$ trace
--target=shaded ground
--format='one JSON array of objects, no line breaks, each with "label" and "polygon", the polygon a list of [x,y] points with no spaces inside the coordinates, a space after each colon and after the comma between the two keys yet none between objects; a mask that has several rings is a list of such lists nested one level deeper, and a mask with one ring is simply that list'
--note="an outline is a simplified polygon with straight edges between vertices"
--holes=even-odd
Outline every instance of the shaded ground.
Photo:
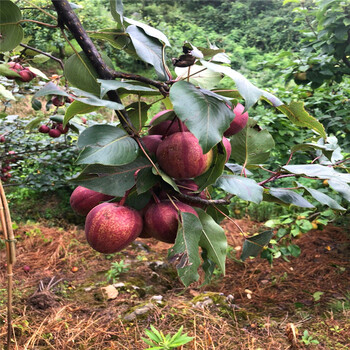
[{"label": "shaded ground", "polygon": [[[151,323],[165,333],[175,333],[181,325],[195,339],[182,349],[253,349],[350,349],[350,287],[349,235],[337,227],[329,227],[322,231],[312,231],[299,239],[297,243],[302,249],[302,255],[288,263],[279,258],[272,267],[264,260],[258,258],[242,264],[235,261],[234,256],[227,260],[227,273],[225,277],[217,275],[209,286],[201,287],[199,283],[185,290],[177,279],[174,267],[164,262],[169,245],[151,240],[142,240],[123,252],[109,256],[96,253],[87,245],[82,230],[74,226],[62,228],[51,228],[44,225],[34,224],[19,227],[15,232],[17,239],[17,261],[15,269],[14,312],[15,349],[147,349],[145,343],[140,338]],[[122,261],[129,266],[129,271],[121,273],[115,282],[125,282],[115,289],[114,299],[108,301],[105,287],[109,285],[105,275],[113,261]],[[0,289],[0,345],[6,340],[6,289]],[[231,247],[241,246],[241,239],[235,226],[227,221],[224,225]],[[0,252],[0,288],[6,288],[5,254],[3,248]],[[259,224],[237,220],[244,231],[253,232],[258,229]],[[148,312],[133,319],[135,310],[140,310],[146,306]],[[155,294],[163,297],[161,304],[151,299]],[[62,277],[62,281],[48,289],[48,283],[53,284]],[[306,329],[312,338],[301,337]],[[316,339],[320,344],[306,344]],[[26,264],[30,269],[28,273],[23,270]]]}]

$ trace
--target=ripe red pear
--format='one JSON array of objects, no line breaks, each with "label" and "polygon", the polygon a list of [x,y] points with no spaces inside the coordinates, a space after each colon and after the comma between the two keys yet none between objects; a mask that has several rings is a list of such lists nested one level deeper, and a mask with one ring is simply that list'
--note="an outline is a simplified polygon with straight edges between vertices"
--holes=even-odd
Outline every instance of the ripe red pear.
[{"label": "ripe red pear", "polygon": [[212,162],[213,156],[212,150],[205,154],[203,152],[196,137],[191,132],[177,132],[167,137],[158,147],[156,154],[157,159],[160,166],[168,175],[176,179],[187,179],[196,177],[202,174],[208,170]]},{"label": "ripe red pear", "polygon": [[98,192],[89,189],[82,186],[78,186],[71,195],[70,200],[70,204],[73,210],[77,213],[81,215],[86,216],[89,212],[89,211],[102,202],[109,201],[115,197]]},{"label": "ripe red pear", "polygon": [[162,135],[146,135],[141,138],[142,142],[143,142],[146,149],[151,154],[156,154],[156,152],[160,143],[162,142]]},{"label": "ripe red pear", "polygon": [[239,102],[233,110],[235,117],[233,121],[231,122],[230,126],[224,133],[224,137],[229,137],[241,131],[246,125],[248,121],[248,117],[249,117],[247,112],[243,113],[244,111],[244,106],[241,104]]},{"label": "ripe red pear", "polygon": [[53,96],[51,100],[52,104],[57,107],[62,106],[65,104],[65,101],[63,96]]},{"label": "ripe red pear", "polygon": [[49,133],[50,129],[47,125],[41,125],[38,130],[40,133]]},{"label": "ripe red pear", "polygon": [[57,125],[57,129],[62,133],[60,134],[66,134],[69,130],[69,126],[66,125],[64,129],[63,126],[63,125],[64,124],[60,123]]},{"label": "ripe red pear", "polygon": [[[158,118],[159,118],[166,113],[173,111],[171,110],[165,110],[158,113],[151,119],[150,123],[151,127],[149,130],[149,135],[167,135],[167,136],[177,132],[184,131],[189,131],[185,124],[178,119],[174,120],[175,121],[169,120],[167,120],[163,121],[156,125],[152,126]],[[181,129],[180,127],[181,124]]]},{"label": "ripe red pear", "polygon": [[61,136],[61,132],[57,129],[50,129],[49,132],[49,136],[53,138],[57,138]]},{"label": "ripe red pear", "polygon": [[36,77],[36,74],[35,74],[28,69],[26,68],[21,71],[18,72],[18,74],[22,77],[18,79],[22,81],[23,82],[29,82]]},{"label": "ripe red pear", "polygon": [[[153,204],[149,207],[145,214],[144,221],[145,226],[144,231],[149,233],[155,238],[161,241],[168,243],[174,243],[176,238],[178,227],[178,221],[179,217],[178,212],[173,203],[169,201],[162,201],[162,202]],[[186,212],[194,214],[198,217],[198,215],[194,209],[190,206],[181,202],[175,202],[178,209],[182,212]]]},{"label": "ripe red pear", "polygon": [[229,159],[231,154],[232,149],[231,145],[230,140],[225,137],[224,136],[222,141],[224,146],[226,150],[226,161],[227,163]]},{"label": "ripe red pear", "polygon": [[[202,199],[207,199],[206,193],[207,192],[203,191],[199,193],[197,192],[199,187],[193,180],[180,180],[182,181],[177,181],[176,183],[181,193],[193,197],[198,197]],[[197,203],[193,201],[182,198],[179,198],[182,202],[191,206],[202,208],[205,208],[206,205],[201,203]]]},{"label": "ripe red pear", "polygon": [[123,249],[138,237],[142,230],[143,226],[141,215],[136,210],[113,203],[102,203],[91,210],[86,218],[85,227],[85,233],[88,242],[92,248],[101,253],[110,254],[118,252]]}]

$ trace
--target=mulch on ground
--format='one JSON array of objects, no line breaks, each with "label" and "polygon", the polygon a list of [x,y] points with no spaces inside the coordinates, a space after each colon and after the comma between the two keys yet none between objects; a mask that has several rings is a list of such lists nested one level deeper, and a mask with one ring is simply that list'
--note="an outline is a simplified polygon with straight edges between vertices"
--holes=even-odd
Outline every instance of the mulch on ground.
[{"label": "mulch on ground", "polygon": [[[48,227],[43,224],[21,225],[15,232],[17,239],[17,262],[15,268],[14,305],[14,349],[147,349],[146,344],[141,339],[145,330],[151,324],[165,333],[175,333],[181,325],[195,339],[182,349],[286,349],[290,348],[347,349],[350,345],[350,282],[349,235],[342,228],[329,226],[322,231],[314,230],[295,241],[302,249],[301,256],[288,262],[281,259],[275,260],[272,266],[265,260],[258,258],[242,263],[228,258],[225,277],[215,276],[210,285],[202,286],[198,282],[185,290],[176,276],[174,267],[166,262],[166,256],[169,245],[153,240],[139,240],[137,244],[114,256],[106,256],[94,252],[86,243],[83,231],[74,225],[65,229]],[[111,262],[123,260],[130,270],[121,274],[117,281],[125,284],[115,299],[108,300],[102,288],[109,285],[105,276]],[[124,316],[141,305],[148,304],[153,295],[160,295],[164,298],[161,304],[155,303],[150,312],[130,322],[124,321]],[[0,289],[0,345],[6,340],[6,289]],[[242,245],[242,238],[237,227],[227,220],[223,225],[231,246],[236,248]],[[6,287],[5,251],[0,250],[0,288]],[[244,232],[257,232],[261,224],[250,221],[236,220]],[[320,343],[307,346],[301,339],[305,329]],[[294,327],[299,334],[290,335],[290,327]],[[29,266],[29,272],[24,271],[24,266]]]}]

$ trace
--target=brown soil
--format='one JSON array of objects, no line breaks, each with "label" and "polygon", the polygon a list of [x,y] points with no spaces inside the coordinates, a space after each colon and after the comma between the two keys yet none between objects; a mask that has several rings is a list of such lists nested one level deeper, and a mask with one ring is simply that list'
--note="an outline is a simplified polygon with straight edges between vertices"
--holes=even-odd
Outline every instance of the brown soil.
[{"label": "brown soil", "polygon": [[[157,269],[152,262],[165,260],[169,245],[152,240],[141,240],[121,253],[109,257],[95,252],[87,245],[82,230],[74,226],[65,229],[48,227],[42,224],[24,225],[16,230],[17,246],[17,262],[15,266],[14,306],[13,325],[15,333],[13,349],[122,349],[135,350],[148,348],[141,338],[145,336],[144,331],[151,324],[165,333],[173,334],[183,325],[184,331],[195,339],[182,349],[207,349],[226,350],[243,349],[350,349],[350,283],[349,234],[339,227],[328,227],[322,231],[314,230],[303,236],[296,242],[302,249],[301,256],[288,262],[278,258],[271,267],[267,261],[257,258],[240,264],[233,255],[227,260],[225,277],[215,276],[211,285],[203,286],[198,283],[185,290],[176,277],[175,269],[169,264]],[[112,262],[123,260],[129,264],[129,271],[120,275],[116,281],[127,283],[114,300],[108,300],[102,288],[108,285],[105,274]],[[3,248],[0,252],[0,306],[0,344],[4,344],[6,339],[6,282],[5,253]],[[146,315],[130,322],[125,321],[123,317],[137,306],[149,303],[151,296],[163,295],[164,304],[157,305]],[[223,223],[231,247],[241,247],[242,239],[236,226],[231,222]],[[244,232],[257,232],[262,224],[241,220],[236,220]],[[320,343],[307,345],[307,338],[302,336],[305,330]],[[215,301],[206,306],[196,301],[205,299],[204,291]],[[228,295],[233,295],[234,299],[227,303]],[[25,264],[31,268],[29,272],[24,271]],[[72,267],[77,267],[79,271],[73,272]]]}]

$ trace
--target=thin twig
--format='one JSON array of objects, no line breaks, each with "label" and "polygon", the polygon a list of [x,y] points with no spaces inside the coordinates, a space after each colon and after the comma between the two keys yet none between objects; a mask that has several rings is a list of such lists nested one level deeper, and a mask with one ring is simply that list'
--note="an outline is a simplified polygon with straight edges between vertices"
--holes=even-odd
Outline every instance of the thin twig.
[{"label": "thin twig", "polygon": [[31,50],[39,53],[50,58],[51,59],[57,61],[60,65],[62,69],[63,70],[64,70],[64,66],[62,60],[53,56],[52,55],[45,52],[39,49],[29,46],[25,44],[21,43],[20,46],[25,47],[23,48],[29,49]]}]

